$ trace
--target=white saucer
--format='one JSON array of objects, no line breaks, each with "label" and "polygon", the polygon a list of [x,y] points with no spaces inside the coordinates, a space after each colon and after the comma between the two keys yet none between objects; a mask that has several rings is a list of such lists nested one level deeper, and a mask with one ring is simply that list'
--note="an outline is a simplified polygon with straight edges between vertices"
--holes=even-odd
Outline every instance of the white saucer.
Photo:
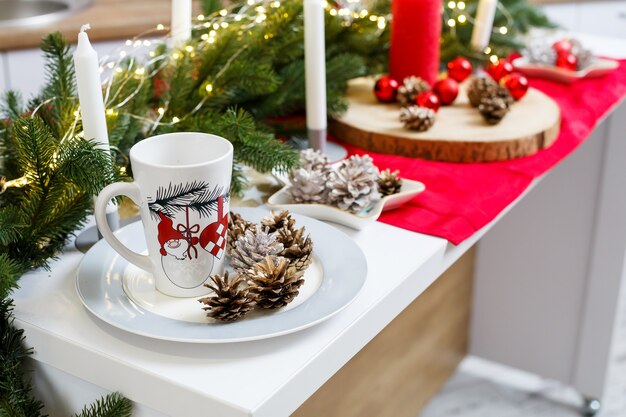
[{"label": "white saucer", "polygon": [[[230,323],[221,323],[207,318],[197,298],[178,298],[164,295],[154,290],[153,276],[122,259],[103,239],[95,245],[86,253],[78,269],[76,284],[78,295],[85,307],[98,318],[114,326],[135,334],[158,339],[197,343],[222,343],[248,341],[274,337],[302,330],[328,319],[346,307],[357,295],[364,284],[367,274],[367,262],[360,248],[344,233],[326,224],[304,216],[294,215],[298,226],[305,226],[314,243],[314,262],[305,274],[305,283],[301,288],[299,296],[285,308],[274,311],[260,311],[251,313],[241,320]],[[146,248],[141,222],[135,222],[115,232],[119,240],[134,251],[143,252]],[[235,208],[234,210],[250,221],[258,222],[270,212],[259,208]]]}]

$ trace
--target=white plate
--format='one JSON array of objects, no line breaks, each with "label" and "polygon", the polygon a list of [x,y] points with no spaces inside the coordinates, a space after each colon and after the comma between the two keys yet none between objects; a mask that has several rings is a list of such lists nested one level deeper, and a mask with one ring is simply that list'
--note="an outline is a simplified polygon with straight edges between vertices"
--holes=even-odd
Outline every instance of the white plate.
[{"label": "white plate", "polygon": [[[321,204],[301,204],[293,203],[288,192],[289,185],[286,185],[276,193],[269,197],[267,202],[268,206],[278,209],[285,209],[321,220],[331,221],[340,224],[359,230],[376,221],[380,216],[383,211],[394,209],[409,201],[418,194],[425,190],[425,185],[418,181],[403,179],[402,186],[400,192],[389,196],[385,196],[374,205],[368,209],[355,214],[344,211],[332,206]],[[288,179],[284,177],[278,179],[284,183],[288,183]]]},{"label": "white plate", "polygon": [[549,79],[565,83],[570,83],[578,79],[600,77],[616,69],[619,65],[617,61],[609,59],[599,58],[593,58],[592,63],[582,70],[578,71],[573,71],[550,65],[530,63],[526,57],[521,57],[511,61],[515,68],[529,76]]},{"label": "white plate", "polygon": [[[356,296],[364,284],[367,274],[367,262],[361,250],[347,235],[333,227],[313,219],[294,214],[298,226],[305,226],[314,243],[314,262],[305,274],[305,282],[297,299],[284,308],[270,312],[254,312],[239,321],[228,323],[219,323],[207,318],[196,298],[179,298],[166,296],[155,291],[152,276],[130,264],[113,251],[105,241],[101,240],[87,252],[78,269],[76,286],[79,297],[86,308],[98,318],[114,326],[135,334],[158,339],[196,343],[223,343],[249,341],[274,337],[302,330],[328,319],[346,307]],[[141,222],[136,222],[117,231],[116,236],[131,249],[140,252],[146,250]],[[261,208],[234,208],[245,218],[256,223],[269,212]]]}]

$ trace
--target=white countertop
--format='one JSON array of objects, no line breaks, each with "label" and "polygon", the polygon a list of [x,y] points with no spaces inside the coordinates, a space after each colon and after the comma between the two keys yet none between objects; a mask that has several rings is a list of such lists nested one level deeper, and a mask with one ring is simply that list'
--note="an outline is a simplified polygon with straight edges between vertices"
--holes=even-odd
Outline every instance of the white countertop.
[{"label": "white countertop", "polygon": [[[353,237],[368,259],[368,279],[362,292],[348,308],[330,320],[305,331],[264,341],[219,345],[198,345],[161,341],[133,335],[105,324],[84,309],[75,292],[75,270],[82,257],[80,252],[69,248],[52,266],[52,272],[38,271],[27,274],[20,281],[21,288],[14,293],[16,325],[25,329],[28,343],[36,348],[33,358],[109,390],[118,390],[131,399],[172,417],[215,416],[288,416],[439,276],[452,260],[444,261],[445,240],[407,231],[378,223],[361,232],[339,227]],[[469,246],[454,249],[456,259]]]}]

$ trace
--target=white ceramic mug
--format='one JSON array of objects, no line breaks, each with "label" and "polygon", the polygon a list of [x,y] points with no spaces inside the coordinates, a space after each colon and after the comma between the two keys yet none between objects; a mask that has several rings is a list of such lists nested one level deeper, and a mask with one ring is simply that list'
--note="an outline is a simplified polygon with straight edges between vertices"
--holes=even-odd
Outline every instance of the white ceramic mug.
[{"label": "white ceramic mug", "polygon": [[[130,262],[152,274],[158,291],[170,296],[181,297],[194,297],[206,294],[209,290],[202,285],[214,274],[223,272],[228,221],[230,189],[233,155],[233,147],[229,141],[218,136],[201,133],[171,133],[147,138],[134,145],[129,152],[134,181],[129,183],[115,183],[103,188],[96,201],[95,214],[98,227],[105,239],[113,249]],[[127,196],[139,206],[149,255],[139,254],[129,249],[116,238],[106,221],[106,206],[111,199],[120,195]]]}]

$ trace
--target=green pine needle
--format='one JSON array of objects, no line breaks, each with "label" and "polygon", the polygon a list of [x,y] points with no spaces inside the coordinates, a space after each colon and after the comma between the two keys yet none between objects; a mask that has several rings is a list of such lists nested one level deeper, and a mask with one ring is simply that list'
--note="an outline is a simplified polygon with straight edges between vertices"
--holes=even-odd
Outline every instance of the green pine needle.
[{"label": "green pine needle", "polygon": [[93,404],[88,407],[87,406],[78,414],[73,417],[131,417],[132,411],[132,405],[131,401],[125,398],[120,393],[112,393],[98,400]]}]

